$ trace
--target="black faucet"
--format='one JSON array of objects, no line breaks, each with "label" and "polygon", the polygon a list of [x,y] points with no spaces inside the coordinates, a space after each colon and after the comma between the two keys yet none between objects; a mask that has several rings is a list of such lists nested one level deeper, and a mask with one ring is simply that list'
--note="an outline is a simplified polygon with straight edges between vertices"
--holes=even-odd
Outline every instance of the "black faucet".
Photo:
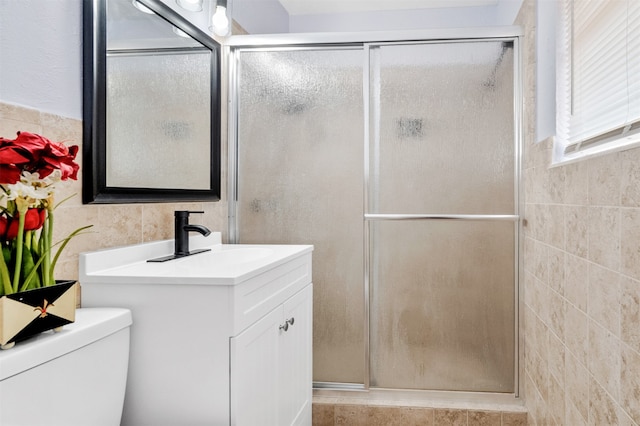
[{"label": "black faucet", "polygon": [[198,232],[204,236],[207,236],[212,232],[204,226],[200,225],[189,224],[189,215],[192,213],[204,213],[204,211],[174,211],[175,223],[174,254],[172,255],[147,260],[147,262],[162,262],[195,254],[203,252],[210,251],[210,249],[201,249],[190,251],[189,248],[189,232]]},{"label": "black faucet", "polygon": [[201,225],[197,225],[189,224],[189,215],[192,213],[204,213],[204,211],[175,211],[175,247],[174,254],[176,257],[183,256],[187,256],[201,251],[202,250],[191,252],[189,250],[189,232],[198,232],[204,236],[208,236],[211,232],[209,229]]}]

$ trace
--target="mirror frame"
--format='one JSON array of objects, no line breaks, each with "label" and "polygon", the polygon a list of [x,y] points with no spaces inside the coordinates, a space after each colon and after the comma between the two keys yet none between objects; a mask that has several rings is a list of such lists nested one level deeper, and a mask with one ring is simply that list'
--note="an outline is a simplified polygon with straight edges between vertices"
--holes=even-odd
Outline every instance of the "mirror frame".
[{"label": "mirror frame", "polygon": [[83,5],[83,154],[82,179],[83,183],[82,196],[83,204],[134,203],[151,203],[219,201],[221,192],[220,95],[221,82],[220,77],[220,45],[208,35],[171,8],[158,0],[138,0],[151,9],[159,16],[186,33],[211,51],[211,127],[210,189],[137,188],[133,187],[111,187],[106,184],[106,131],[106,41],[106,6],[107,0],[85,0]]}]

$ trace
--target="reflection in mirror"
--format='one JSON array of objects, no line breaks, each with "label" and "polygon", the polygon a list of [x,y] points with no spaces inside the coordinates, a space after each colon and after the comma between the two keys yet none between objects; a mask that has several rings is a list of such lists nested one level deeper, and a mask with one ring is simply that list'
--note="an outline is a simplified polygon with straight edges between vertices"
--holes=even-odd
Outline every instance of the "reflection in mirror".
[{"label": "reflection in mirror", "polygon": [[[219,199],[220,188],[218,67],[219,63],[219,45],[159,0],[93,0],[85,4],[85,97],[88,93],[93,99],[85,105],[85,175],[83,197],[84,203],[188,201],[209,201]],[[91,32],[86,28],[88,21],[97,23]]]}]

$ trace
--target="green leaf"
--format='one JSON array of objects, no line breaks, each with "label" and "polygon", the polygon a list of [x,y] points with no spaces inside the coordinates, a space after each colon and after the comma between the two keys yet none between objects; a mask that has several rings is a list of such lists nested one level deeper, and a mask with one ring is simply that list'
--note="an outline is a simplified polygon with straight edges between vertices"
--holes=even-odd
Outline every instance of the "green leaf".
[{"label": "green leaf", "polygon": [[9,272],[4,256],[5,247],[3,247],[3,256],[0,256],[0,280],[1,284],[0,289],[0,296],[7,294],[13,294],[13,289],[11,284],[11,280]]},{"label": "green leaf", "polygon": [[42,257],[38,259],[38,260],[35,264],[33,269],[31,271],[25,278],[25,279],[20,288],[19,291],[25,291],[30,281],[37,272],[38,268],[42,262],[44,258],[45,257]]},{"label": "green leaf", "polygon": [[[33,254],[31,250],[27,250],[25,246],[25,250],[23,251],[22,266],[22,273],[23,277],[22,288],[27,289],[32,289],[41,287],[41,281],[36,269]],[[32,274],[35,269],[37,273]]]},{"label": "green leaf", "polygon": [[77,229],[70,234],[64,239],[56,243],[56,245],[61,243],[61,245],[58,249],[51,263],[50,271],[51,277],[52,282],[55,283],[55,280],[53,278],[53,273],[59,257],[64,249],[71,239],[85,230],[92,227],[94,225],[88,225]]},{"label": "green leaf", "polygon": [[11,253],[12,255],[11,248],[6,246],[5,246],[3,247],[2,248],[2,252],[3,260],[5,263],[6,264],[10,264],[12,260],[12,258]]}]

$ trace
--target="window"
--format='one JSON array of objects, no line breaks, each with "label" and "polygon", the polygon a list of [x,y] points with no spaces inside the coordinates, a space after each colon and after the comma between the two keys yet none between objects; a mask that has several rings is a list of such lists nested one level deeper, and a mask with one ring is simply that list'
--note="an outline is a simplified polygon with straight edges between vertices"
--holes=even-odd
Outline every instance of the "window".
[{"label": "window", "polygon": [[567,162],[608,151],[625,149],[640,144],[640,0],[559,0],[559,18],[557,70],[557,102],[556,135],[554,146],[554,163]]}]

